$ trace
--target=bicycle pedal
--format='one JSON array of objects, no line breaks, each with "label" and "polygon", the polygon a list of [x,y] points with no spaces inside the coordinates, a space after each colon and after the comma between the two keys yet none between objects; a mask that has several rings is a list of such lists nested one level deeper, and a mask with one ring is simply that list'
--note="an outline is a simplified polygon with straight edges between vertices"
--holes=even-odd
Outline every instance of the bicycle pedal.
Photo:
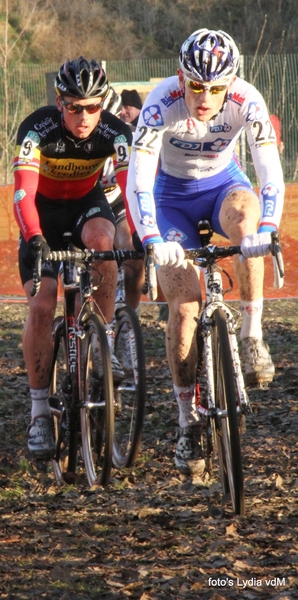
[{"label": "bicycle pedal", "polygon": [[61,409],[61,403],[58,397],[54,395],[53,396],[49,396],[48,400],[50,408],[57,409],[57,410]]}]

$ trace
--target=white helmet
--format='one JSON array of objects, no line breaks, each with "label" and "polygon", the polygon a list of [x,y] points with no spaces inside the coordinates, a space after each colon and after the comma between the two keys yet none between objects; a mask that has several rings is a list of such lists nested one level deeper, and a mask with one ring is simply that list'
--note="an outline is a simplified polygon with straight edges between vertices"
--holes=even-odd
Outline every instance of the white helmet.
[{"label": "white helmet", "polygon": [[222,79],[230,79],[237,72],[239,65],[239,51],[233,39],[223,31],[216,31],[205,29],[201,29],[192,33],[183,44],[180,51],[179,58],[180,67],[187,77],[196,81],[202,82],[206,82]]}]

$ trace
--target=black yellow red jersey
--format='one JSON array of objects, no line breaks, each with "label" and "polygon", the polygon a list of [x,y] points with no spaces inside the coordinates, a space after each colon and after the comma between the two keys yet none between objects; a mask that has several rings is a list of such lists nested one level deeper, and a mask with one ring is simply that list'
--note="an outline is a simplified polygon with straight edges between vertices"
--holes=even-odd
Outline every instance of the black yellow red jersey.
[{"label": "black yellow red jersey", "polygon": [[82,198],[90,192],[97,183],[107,158],[111,156],[113,159],[116,178],[124,199],[126,200],[126,188],[127,172],[132,139],[131,127],[107,111],[102,111],[99,123],[88,138],[83,139],[75,138],[65,126],[62,115],[55,106],[46,106],[35,111],[24,120],[18,129],[16,151],[14,162],[14,214],[24,238],[28,241],[33,235],[42,234],[35,202],[37,194],[49,199],[59,201],[64,200],[74,201]]}]

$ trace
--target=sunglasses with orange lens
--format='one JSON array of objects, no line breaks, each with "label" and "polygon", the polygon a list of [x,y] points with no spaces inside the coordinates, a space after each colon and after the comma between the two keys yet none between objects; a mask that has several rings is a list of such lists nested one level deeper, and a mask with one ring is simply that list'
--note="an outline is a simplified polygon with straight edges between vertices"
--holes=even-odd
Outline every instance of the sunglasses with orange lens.
[{"label": "sunglasses with orange lens", "polygon": [[103,105],[103,100],[101,103],[86,105],[82,105],[74,103],[67,102],[62,98],[60,98],[62,106],[70,113],[68,114],[79,114],[83,112],[85,109],[88,114],[94,114],[101,109]]},{"label": "sunglasses with orange lens", "polygon": [[207,85],[188,79],[187,80],[187,84],[188,86],[194,93],[199,94],[203,93],[203,92],[207,91],[212,95],[216,95],[221,93],[227,89],[228,85],[215,85],[211,86]]}]

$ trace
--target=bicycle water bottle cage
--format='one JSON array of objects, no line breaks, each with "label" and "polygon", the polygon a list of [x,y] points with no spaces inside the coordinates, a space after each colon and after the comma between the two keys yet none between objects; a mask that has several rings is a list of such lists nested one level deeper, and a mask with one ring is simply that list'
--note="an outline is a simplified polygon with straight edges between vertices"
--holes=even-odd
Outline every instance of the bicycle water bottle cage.
[{"label": "bicycle water bottle cage", "polygon": [[200,220],[198,223],[198,229],[200,240],[201,246],[204,247],[208,245],[209,244],[213,234],[213,231],[210,224],[208,220]]}]

